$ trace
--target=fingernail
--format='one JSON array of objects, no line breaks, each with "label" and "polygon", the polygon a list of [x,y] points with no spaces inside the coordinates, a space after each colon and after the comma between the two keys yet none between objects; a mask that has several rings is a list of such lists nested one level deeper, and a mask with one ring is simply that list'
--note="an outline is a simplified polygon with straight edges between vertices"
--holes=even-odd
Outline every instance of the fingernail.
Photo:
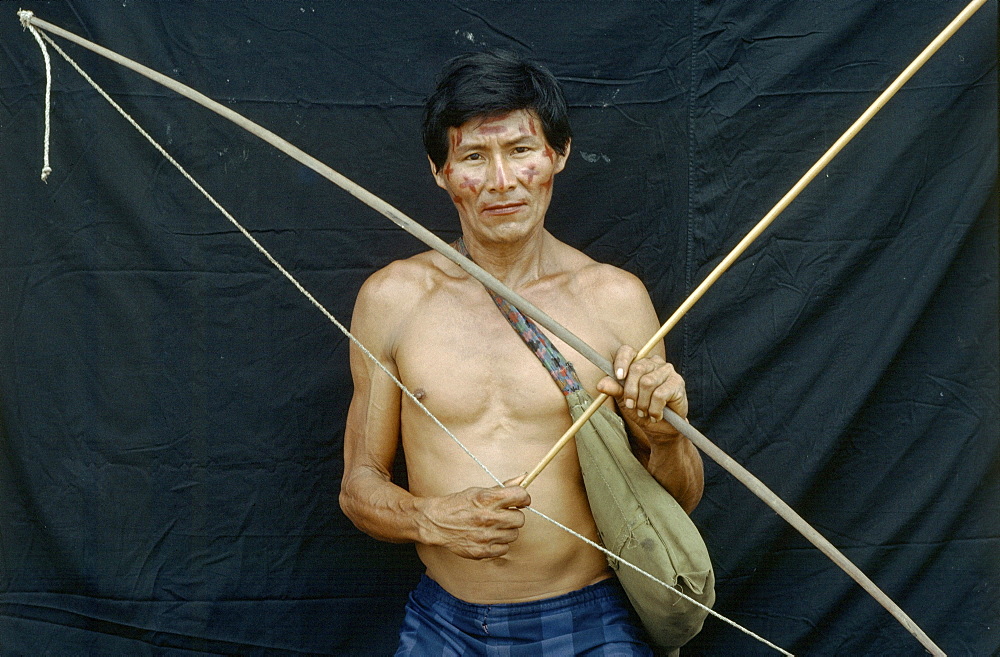
[{"label": "fingernail", "polygon": [[645,413],[641,410],[638,410],[637,413],[638,417],[642,418],[645,417]]},{"label": "fingernail", "polygon": [[619,380],[622,380],[624,377],[624,372],[623,368],[618,368],[616,371],[616,375]]},{"label": "fingernail", "polygon": [[626,399],[625,403],[627,408],[631,409],[634,408],[634,401],[631,399]]}]

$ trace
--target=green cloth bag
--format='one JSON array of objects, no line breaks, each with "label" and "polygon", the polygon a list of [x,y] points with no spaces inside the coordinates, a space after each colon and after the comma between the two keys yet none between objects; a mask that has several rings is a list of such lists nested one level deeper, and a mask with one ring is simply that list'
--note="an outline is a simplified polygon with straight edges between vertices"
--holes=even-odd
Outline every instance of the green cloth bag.
[{"label": "green cloth bag", "polygon": [[[603,405],[580,430],[574,438],[590,505],[603,545],[615,554],[709,607],[715,602],[714,574],[707,548],[695,525],[676,500],[653,477],[632,454],[623,420]],[[708,612],[610,556],[609,561],[659,654],[678,655],[680,648],[700,631]],[[593,399],[585,390],[568,394],[567,401],[574,420],[584,413]]]}]

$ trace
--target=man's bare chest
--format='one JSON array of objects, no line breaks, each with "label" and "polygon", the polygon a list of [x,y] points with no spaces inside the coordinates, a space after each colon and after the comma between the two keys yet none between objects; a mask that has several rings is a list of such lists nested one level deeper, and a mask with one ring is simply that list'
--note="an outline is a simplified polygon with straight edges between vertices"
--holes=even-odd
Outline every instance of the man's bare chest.
[{"label": "man's bare chest", "polygon": [[[507,418],[515,422],[546,421],[555,415],[566,416],[566,404],[559,387],[541,362],[487,296],[484,303],[453,304],[447,298],[440,303],[425,304],[410,317],[396,342],[395,358],[402,381],[436,414],[464,424],[483,418]],[[575,363],[583,386],[592,389],[600,375],[589,363]],[[579,360],[575,352],[560,344],[567,359]]]}]

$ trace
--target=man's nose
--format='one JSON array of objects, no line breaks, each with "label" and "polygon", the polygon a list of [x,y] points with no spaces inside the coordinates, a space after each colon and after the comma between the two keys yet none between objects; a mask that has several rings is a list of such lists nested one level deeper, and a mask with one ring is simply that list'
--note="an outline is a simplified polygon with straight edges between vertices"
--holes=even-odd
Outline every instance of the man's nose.
[{"label": "man's nose", "polygon": [[490,191],[501,192],[513,189],[516,185],[516,178],[511,163],[501,156],[493,159],[488,183]]}]

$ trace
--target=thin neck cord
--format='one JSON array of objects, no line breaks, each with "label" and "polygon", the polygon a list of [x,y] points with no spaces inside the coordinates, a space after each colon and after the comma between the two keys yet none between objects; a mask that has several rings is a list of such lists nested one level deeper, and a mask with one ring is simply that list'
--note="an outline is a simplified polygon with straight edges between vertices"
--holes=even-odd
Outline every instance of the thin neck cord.
[{"label": "thin neck cord", "polygon": [[[122,108],[46,34],[41,33],[41,38],[33,25],[26,25],[35,35],[48,63],[48,55],[42,38],[50,45],[124,118],[214,206],[253,244],[255,248],[368,358],[393,381],[396,386],[412,401],[496,483],[503,487],[502,481],[479,459],[382,363],[289,272],[203,187],[150,135]],[[715,617],[784,655],[792,657],[790,653],[687,595],[673,586],[616,555],[609,550],[534,508],[529,506],[525,508],[625,566],[632,569],[671,591]],[[46,155],[48,151],[48,132],[46,132]]]}]

